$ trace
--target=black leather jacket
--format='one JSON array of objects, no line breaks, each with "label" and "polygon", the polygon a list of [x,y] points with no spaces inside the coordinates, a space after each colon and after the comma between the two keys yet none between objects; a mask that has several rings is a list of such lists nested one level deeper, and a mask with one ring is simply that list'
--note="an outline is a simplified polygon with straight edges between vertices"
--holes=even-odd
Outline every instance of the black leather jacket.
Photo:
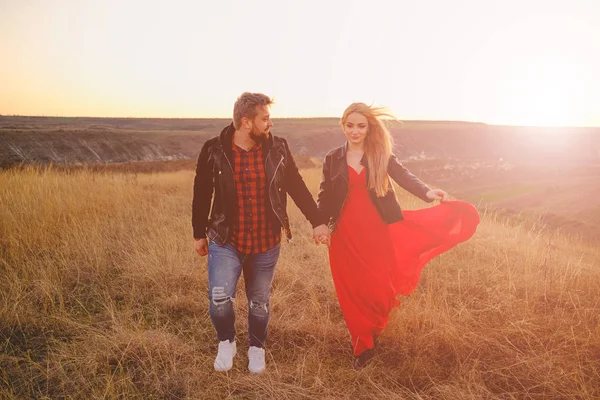
[{"label": "black leather jacket", "polygon": [[[348,191],[349,178],[346,157],[347,144],[334,149],[326,155],[323,164],[323,172],[318,199],[318,206],[323,215],[327,217],[331,231],[335,229],[336,223],[345,202]],[[389,159],[388,170],[389,176],[407,191],[427,202],[433,202],[425,194],[431,189],[403,166],[393,154]],[[388,193],[382,197],[378,197],[374,191],[370,189],[370,197],[384,221],[389,224],[399,221],[403,219],[401,208],[398,202],[392,185],[390,185]],[[368,167],[365,156],[360,163],[365,166],[368,180]]]},{"label": "black leather jacket", "polygon": [[[235,222],[238,216],[237,197],[231,160],[233,159],[232,142],[235,129],[232,124],[222,130],[220,135],[205,142],[199,155],[194,183],[194,195],[192,205],[192,224],[195,238],[208,238],[221,245],[229,240],[231,224]],[[299,173],[286,141],[271,134],[264,145],[264,164],[267,183],[267,218],[271,218],[276,229],[284,230],[288,239],[292,237],[289,220],[286,210],[287,192],[314,227],[327,222],[320,213],[312,196]],[[214,200],[210,206],[214,191]]]}]

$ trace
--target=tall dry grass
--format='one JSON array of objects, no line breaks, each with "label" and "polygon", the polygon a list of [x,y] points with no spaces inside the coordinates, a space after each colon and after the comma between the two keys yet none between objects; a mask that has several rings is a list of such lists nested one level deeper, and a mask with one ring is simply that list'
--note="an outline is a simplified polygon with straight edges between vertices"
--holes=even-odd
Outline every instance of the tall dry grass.
[{"label": "tall dry grass", "polygon": [[[309,226],[295,207],[290,208],[295,241],[284,244],[274,283],[266,372],[255,377],[246,371],[245,341],[247,308],[242,284],[236,301],[239,353],[230,373],[215,373],[211,367],[217,344],[208,314],[206,261],[192,251],[190,213],[193,173],[189,171],[149,174],[36,171],[27,169],[0,172],[0,398],[158,398],[162,399],[235,398],[315,399],[319,398],[446,399],[585,399],[600,398],[600,307],[598,294],[600,250],[563,236],[520,226],[491,213],[484,216],[475,237],[428,264],[419,289],[397,308],[381,338],[381,348],[371,365],[359,372],[351,370],[351,348],[329,273],[326,249],[311,243]],[[319,170],[302,171],[311,189],[318,189]],[[407,209],[426,206],[409,196],[400,195]]]}]

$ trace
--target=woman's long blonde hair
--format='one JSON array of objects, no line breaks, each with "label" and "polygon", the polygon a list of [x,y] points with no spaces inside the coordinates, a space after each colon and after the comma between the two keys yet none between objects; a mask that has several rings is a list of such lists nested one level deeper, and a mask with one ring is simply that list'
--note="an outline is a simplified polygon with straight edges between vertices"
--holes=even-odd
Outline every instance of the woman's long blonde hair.
[{"label": "woman's long blonde hair", "polygon": [[347,107],[342,116],[340,123],[343,129],[348,116],[353,113],[359,113],[366,117],[368,122],[368,132],[364,144],[364,152],[367,160],[368,166],[369,189],[374,190],[377,196],[382,197],[388,192],[390,184],[388,174],[388,164],[392,153],[393,143],[393,139],[382,118],[383,117],[389,117],[395,120],[395,118],[388,110],[383,107],[370,106],[360,102],[356,102]]}]

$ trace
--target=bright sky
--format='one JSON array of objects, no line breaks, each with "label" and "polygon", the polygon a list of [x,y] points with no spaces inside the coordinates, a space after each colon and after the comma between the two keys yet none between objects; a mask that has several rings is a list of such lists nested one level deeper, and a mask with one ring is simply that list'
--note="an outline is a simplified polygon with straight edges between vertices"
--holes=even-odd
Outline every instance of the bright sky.
[{"label": "bright sky", "polygon": [[275,97],[274,117],[340,116],[345,107],[355,100],[387,106],[401,119],[463,120],[502,124],[600,126],[600,0],[379,0],[357,1],[212,0],[190,1],[168,0],[0,0],[0,115],[166,117],[231,117],[234,100],[244,91],[257,91]]}]

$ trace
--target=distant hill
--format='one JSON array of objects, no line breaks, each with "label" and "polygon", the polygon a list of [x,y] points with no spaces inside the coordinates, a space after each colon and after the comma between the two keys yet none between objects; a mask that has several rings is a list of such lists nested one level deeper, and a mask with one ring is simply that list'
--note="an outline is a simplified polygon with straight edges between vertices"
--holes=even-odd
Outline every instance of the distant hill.
[{"label": "distant hill", "polygon": [[[77,164],[184,159],[196,157],[205,140],[218,134],[231,120],[225,119],[160,119],[0,116],[0,166],[4,167],[21,163],[40,163]],[[396,144],[395,152],[402,160],[447,158],[470,159],[501,159],[517,162],[540,162],[597,163],[600,159],[600,128],[543,128],[498,126],[456,121],[406,121],[390,123],[390,128]],[[344,137],[337,118],[292,118],[288,119],[274,119],[273,133],[287,139],[294,154],[323,158],[327,151],[344,143]]]}]

